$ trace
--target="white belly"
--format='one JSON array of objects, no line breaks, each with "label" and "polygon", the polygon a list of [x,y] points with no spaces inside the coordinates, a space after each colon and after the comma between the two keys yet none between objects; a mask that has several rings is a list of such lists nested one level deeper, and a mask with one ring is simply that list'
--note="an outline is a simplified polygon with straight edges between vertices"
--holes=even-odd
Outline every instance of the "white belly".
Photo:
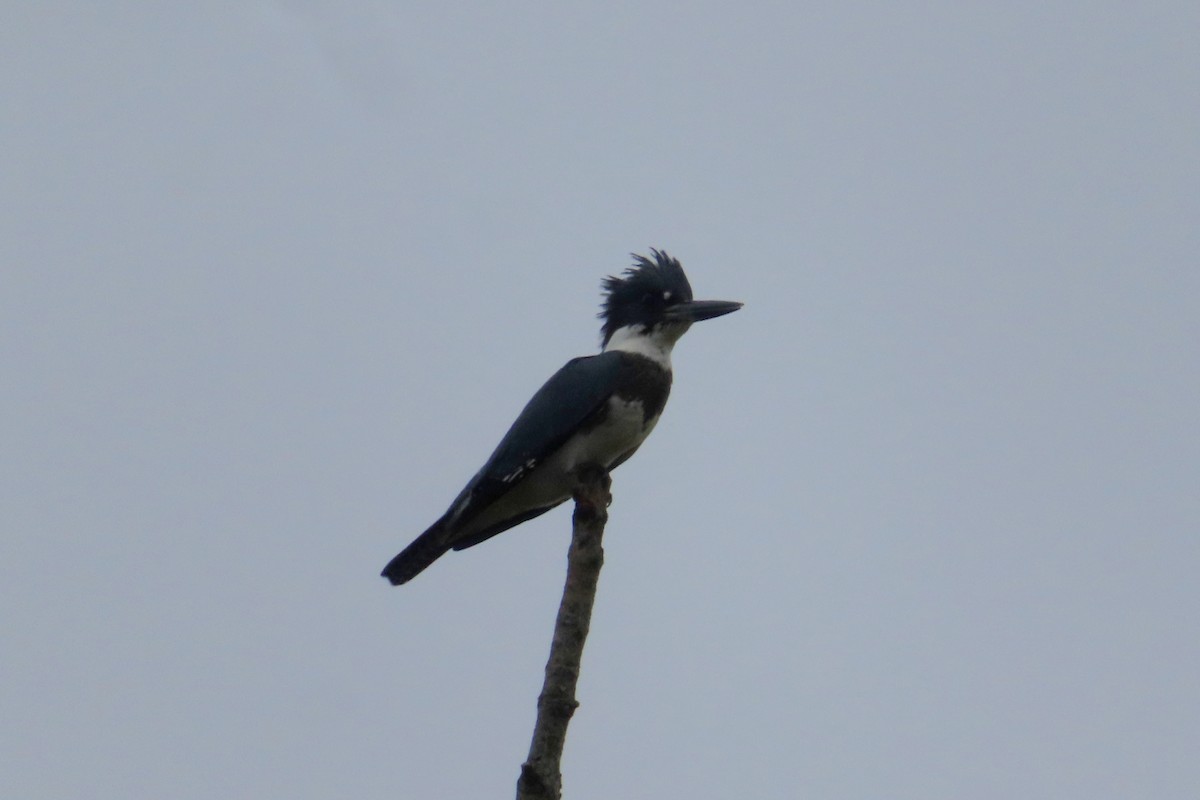
[{"label": "white belly", "polygon": [[551,459],[563,471],[570,471],[585,463],[598,463],[607,467],[639,446],[653,429],[657,421],[657,417],[645,421],[643,407],[640,402],[628,402],[615,396],[609,399],[608,414],[604,423],[582,436],[574,437]]},{"label": "white belly", "polygon": [[657,424],[657,416],[645,421],[642,404],[635,402],[627,402],[615,397],[610,398],[608,414],[603,423],[582,436],[573,437],[561,448],[534,469],[510,491],[471,522],[464,533],[483,530],[498,522],[528,510],[556,505],[571,497],[575,481],[573,471],[582,464],[595,463],[610,467],[638,447]]}]

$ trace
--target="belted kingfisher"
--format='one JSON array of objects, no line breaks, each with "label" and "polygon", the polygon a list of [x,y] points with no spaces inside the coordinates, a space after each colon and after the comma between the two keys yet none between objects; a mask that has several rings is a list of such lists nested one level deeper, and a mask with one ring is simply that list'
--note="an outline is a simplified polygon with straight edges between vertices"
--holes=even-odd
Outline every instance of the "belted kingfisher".
[{"label": "belted kingfisher", "polygon": [[679,261],[654,249],[650,258],[634,254],[634,265],[620,277],[610,276],[603,280],[602,353],[573,359],[553,375],[528,403],[487,461],[456,498],[444,515],[387,564],[382,573],[394,586],[409,581],[450,549],[463,550],[544,513],[572,497],[577,467],[594,463],[611,470],[631,457],[655,426],[667,400],[672,380],[670,356],[675,343],[694,322],[726,315],[743,307],[739,302],[693,300],[692,289]]}]

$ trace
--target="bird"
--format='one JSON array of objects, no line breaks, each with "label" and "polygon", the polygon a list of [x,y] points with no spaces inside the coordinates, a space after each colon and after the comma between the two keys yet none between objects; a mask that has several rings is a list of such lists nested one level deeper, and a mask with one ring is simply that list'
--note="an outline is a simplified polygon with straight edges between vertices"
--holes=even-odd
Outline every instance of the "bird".
[{"label": "bird", "polygon": [[544,513],[571,498],[580,468],[597,465],[610,471],[633,455],[656,425],[665,406],[672,383],[671,353],[675,344],[693,323],[729,314],[743,307],[740,301],[696,300],[680,261],[653,248],[649,257],[632,253],[633,264],[617,276],[603,278],[601,353],[571,359],[534,394],[485,463],[457,496],[443,515],[386,565],[381,574],[393,585],[405,584],[449,551],[466,549]]}]

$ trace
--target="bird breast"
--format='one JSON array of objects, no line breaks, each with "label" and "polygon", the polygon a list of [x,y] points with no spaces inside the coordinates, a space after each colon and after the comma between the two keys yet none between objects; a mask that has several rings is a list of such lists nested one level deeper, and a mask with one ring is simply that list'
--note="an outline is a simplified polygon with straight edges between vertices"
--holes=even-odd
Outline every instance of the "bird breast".
[{"label": "bird breast", "polygon": [[614,394],[608,401],[606,410],[595,425],[568,440],[561,452],[566,469],[571,470],[585,463],[594,463],[609,467],[641,444],[653,429],[658,419],[657,414],[647,420],[643,403],[637,400],[629,400]]}]

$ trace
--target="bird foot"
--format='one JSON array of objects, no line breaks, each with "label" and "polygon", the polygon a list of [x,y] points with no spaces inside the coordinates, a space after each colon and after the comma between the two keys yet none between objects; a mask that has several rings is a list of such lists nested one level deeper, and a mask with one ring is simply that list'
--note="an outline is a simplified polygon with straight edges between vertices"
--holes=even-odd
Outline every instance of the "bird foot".
[{"label": "bird foot", "polygon": [[582,506],[592,510],[606,509],[612,503],[611,486],[611,477],[605,468],[597,464],[584,464],[576,469],[576,482],[573,492],[573,498],[578,506]]}]

